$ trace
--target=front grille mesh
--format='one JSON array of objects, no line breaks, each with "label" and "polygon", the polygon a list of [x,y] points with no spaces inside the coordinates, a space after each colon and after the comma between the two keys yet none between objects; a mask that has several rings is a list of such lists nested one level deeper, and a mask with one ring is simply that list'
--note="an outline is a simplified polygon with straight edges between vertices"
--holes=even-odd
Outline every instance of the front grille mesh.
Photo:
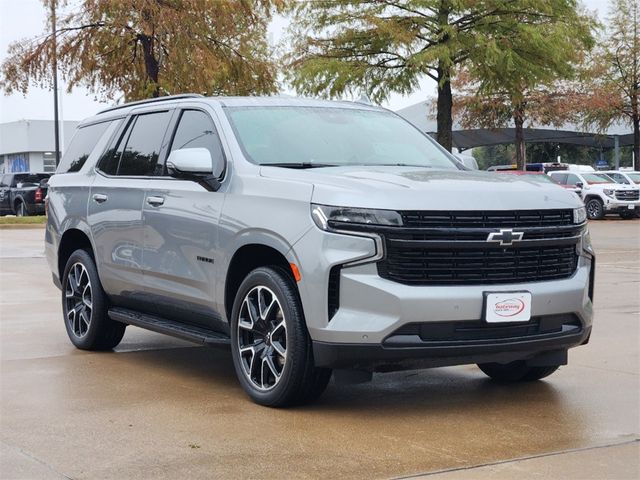
[{"label": "front grille mesh", "polygon": [[624,201],[636,201],[640,199],[640,190],[617,190],[616,192],[615,190],[615,195],[616,199]]},{"label": "front grille mesh", "polygon": [[[380,232],[385,242],[385,258],[377,263],[378,273],[383,278],[409,285],[476,285],[546,281],[568,278],[576,271],[578,260],[576,244],[583,226],[573,225],[573,210],[564,210],[451,212],[415,211],[401,213],[404,223],[402,227],[387,228]],[[500,246],[487,242],[488,233],[509,228],[523,232],[522,242],[516,242],[507,246]]]},{"label": "front grille mesh", "polygon": [[460,228],[505,228],[528,227],[563,226],[573,225],[573,211],[569,209],[551,209],[549,210],[490,211],[404,211],[400,212],[403,219],[403,226],[409,228],[426,228],[437,227]]}]

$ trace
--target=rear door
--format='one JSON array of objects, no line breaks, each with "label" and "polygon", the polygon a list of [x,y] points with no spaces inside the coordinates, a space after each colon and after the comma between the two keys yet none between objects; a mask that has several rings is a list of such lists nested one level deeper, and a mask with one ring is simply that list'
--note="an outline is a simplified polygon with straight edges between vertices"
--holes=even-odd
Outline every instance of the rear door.
[{"label": "rear door", "polygon": [[143,237],[143,202],[150,178],[155,174],[159,159],[166,147],[163,139],[174,110],[168,109],[155,111],[142,111],[131,115],[116,136],[112,144],[98,164],[96,177],[92,185],[89,197],[88,218],[95,246],[98,266],[103,285],[116,304],[139,309],[145,302],[142,263]]},{"label": "rear door", "polygon": [[[143,266],[147,291],[153,300],[156,313],[162,316],[223,331],[225,327],[213,305],[216,282],[215,270],[220,262],[217,254],[218,224],[224,197],[225,184],[219,191],[213,191],[194,181],[171,178],[164,173],[149,181],[144,204],[144,243]],[[215,176],[222,179],[225,168],[225,157],[212,112],[195,107],[179,110],[177,124],[171,139],[169,151],[184,148],[208,148],[213,160],[212,167]]]}]

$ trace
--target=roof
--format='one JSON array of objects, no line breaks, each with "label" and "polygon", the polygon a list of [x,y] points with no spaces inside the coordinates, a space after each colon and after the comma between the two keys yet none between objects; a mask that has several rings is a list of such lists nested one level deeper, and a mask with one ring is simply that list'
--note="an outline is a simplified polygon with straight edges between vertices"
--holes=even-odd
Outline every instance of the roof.
[{"label": "roof", "polygon": [[[534,125],[524,129],[525,141],[529,143],[543,142],[564,143],[588,146],[611,148],[615,146],[615,136],[618,136],[620,146],[633,145],[633,135],[630,128],[620,124],[614,125],[604,132],[588,131],[582,127],[571,123],[567,123],[557,128],[546,125]],[[459,122],[454,122],[453,129],[453,143],[456,148],[465,149],[474,147],[512,143],[515,137],[515,129],[512,123],[509,127],[492,129],[483,128],[471,129],[464,129]],[[396,112],[423,131],[430,134],[435,134],[437,127],[436,121],[430,113],[430,101],[424,101],[408,107],[401,109]]]}]

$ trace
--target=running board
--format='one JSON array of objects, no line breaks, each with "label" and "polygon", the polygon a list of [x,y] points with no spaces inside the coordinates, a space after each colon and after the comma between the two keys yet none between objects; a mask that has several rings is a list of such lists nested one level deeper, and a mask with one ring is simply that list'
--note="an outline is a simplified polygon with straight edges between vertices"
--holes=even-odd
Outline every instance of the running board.
[{"label": "running board", "polygon": [[123,308],[115,307],[109,309],[108,314],[110,318],[116,321],[146,329],[159,333],[168,335],[192,342],[214,346],[226,346],[230,344],[230,338],[224,334],[200,327],[185,324],[155,316],[138,312]]}]

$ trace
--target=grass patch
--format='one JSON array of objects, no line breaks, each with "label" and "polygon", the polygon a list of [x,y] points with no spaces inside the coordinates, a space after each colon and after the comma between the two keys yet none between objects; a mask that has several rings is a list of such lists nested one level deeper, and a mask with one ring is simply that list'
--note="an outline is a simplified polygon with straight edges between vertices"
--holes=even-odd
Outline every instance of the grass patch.
[{"label": "grass patch", "polygon": [[46,216],[42,215],[38,216],[30,216],[22,217],[8,216],[0,217],[0,225],[23,225],[46,224]]}]

